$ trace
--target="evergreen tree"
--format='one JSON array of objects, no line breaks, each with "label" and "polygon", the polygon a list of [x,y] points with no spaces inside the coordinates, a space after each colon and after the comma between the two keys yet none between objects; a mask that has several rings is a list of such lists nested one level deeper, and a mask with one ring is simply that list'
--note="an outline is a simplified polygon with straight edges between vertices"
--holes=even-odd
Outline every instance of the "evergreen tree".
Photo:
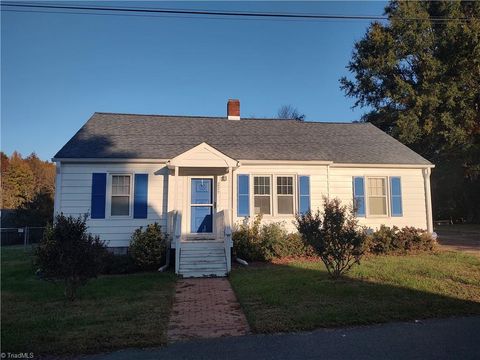
[{"label": "evergreen tree", "polygon": [[432,177],[434,208],[436,217],[464,216],[473,221],[480,221],[480,137],[480,2],[452,1],[399,2],[393,1],[384,9],[389,20],[385,23],[375,22],[370,25],[364,37],[356,43],[351,60],[347,67],[354,76],[352,80],[345,77],[340,80],[342,88],[348,96],[356,98],[355,106],[366,107],[370,109],[361,120],[370,122],[398,139],[437,165]]}]

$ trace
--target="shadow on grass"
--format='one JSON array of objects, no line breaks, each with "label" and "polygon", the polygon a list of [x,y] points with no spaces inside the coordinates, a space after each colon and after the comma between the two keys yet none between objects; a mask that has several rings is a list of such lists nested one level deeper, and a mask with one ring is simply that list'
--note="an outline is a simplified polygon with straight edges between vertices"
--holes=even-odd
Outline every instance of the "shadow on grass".
[{"label": "shadow on grass", "polygon": [[161,346],[166,344],[166,328],[173,299],[175,281],[176,277],[173,273],[160,273],[156,272],[101,276],[88,282],[86,286],[79,289],[78,298],[73,302],[65,301],[62,285],[40,280],[35,277],[29,253],[24,252],[22,248],[2,249],[2,274],[1,289],[2,311],[1,315],[2,325],[1,339],[2,351],[16,353],[34,352],[35,356],[42,354],[75,354],[97,352],[130,347]]},{"label": "shadow on grass", "polygon": [[411,257],[380,257],[366,260],[361,266],[356,267],[346,276],[336,281],[331,279],[321,263],[296,262],[284,265],[273,265],[236,269],[231,273],[231,283],[244,310],[251,326],[257,332],[270,332],[308,330],[320,327],[342,326],[379,323],[383,322],[463,315],[480,314],[480,262],[463,255],[457,256],[442,269],[442,262],[449,257],[441,254],[439,258],[431,259],[427,256]]}]

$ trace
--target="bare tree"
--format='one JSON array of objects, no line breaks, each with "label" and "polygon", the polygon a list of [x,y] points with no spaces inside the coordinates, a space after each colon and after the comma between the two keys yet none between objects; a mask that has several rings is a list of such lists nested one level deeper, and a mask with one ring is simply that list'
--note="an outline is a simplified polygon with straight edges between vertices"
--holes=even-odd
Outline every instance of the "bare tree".
[{"label": "bare tree", "polygon": [[292,119],[300,121],[304,121],[306,117],[306,115],[305,114],[301,114],[297,108],[291,105],[282,105],[279,109],[277,113],[277,117],[280,119]]}]

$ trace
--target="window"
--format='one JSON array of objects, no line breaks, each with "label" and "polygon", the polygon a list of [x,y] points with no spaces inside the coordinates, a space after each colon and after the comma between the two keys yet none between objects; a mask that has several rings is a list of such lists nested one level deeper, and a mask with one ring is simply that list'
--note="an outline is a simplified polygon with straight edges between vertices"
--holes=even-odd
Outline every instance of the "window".
[{"label": "window", "polygon": [[294,211],[293,206],[294,201],[293,186],[293,176],[279,176],[275,179],[277,179],[277,210],[278,214],[293,214]]},{"label": "window", "polygon": [[111,194],[111,216],[130,216],[130,205],[131,183],[131,175],[112,175]]},{"label": "window", "polygon": [[254,214],[271,214],[271,195],[270,176],[254,176]]},{"label": "window", "polygon": [[367,178],[367,187],[368,205],[368,209],[369,215],[387,215],[387,199],[386,182],[386,178],[372,178]]}]

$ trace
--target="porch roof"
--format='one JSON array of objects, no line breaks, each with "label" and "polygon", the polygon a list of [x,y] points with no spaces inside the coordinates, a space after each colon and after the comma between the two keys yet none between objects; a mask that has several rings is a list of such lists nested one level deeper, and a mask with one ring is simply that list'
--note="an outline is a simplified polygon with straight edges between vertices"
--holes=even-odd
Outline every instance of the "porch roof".
[{"label": "porch roof", "polygon": [[194,167],[217,168],[230,168],[239,166],[239,162],[224,154],[210,145],[204,142],[203,142],[167,161],[167,165],[169,168],[180,167]]}]

